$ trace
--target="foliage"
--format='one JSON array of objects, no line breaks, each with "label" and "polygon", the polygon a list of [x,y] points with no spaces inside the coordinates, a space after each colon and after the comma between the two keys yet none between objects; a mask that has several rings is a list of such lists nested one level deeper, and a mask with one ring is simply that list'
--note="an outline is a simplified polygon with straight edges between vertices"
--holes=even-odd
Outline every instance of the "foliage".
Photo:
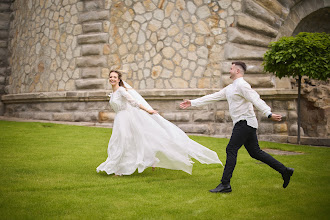
[{"label": "foliage", "polygon": [[276,42],[272,42],[269,46],[270,49],[264,54],[264,63],[263,61],[264,70],[275,74],[279,78],[292,76],[294,77],[299,76],[307,76],[312,79],[325,80],[330,77],[330,34],[322,33],[312,33],[302,32],[294,37],[282,37]]},{"label": "foliage", "polygon": [[[264,164],[252,159],[244,148],[239,151],[237,164],[232,181],[233,192],[229,194],[212,194],[207,191],[216,187],[220,180],[223,168],[218,164],[206,165],[195,162],[192,175],[179,171],[156,168],[154,172],[150,168],[141,173],[135,173],[130,176],[117,177],[109,176],[104,173],[96,173],[96,167],[107,158],[107,146],[111,133],[111,129],[103,128],[62,125],[46,123],[24,123],[0,121],[0,207],[1,219],[245,219],[328,219],[330,214],[329,203],[330,162],[329,164],[330,148],[321,148],[264,142],[260,142],[261,147],[303,152],[303,155],[274,155],[285,165],[296,168],[288,189],[283,189],[281,175]],[[225,162],[227,139],[204,137],[191,137],[196,141],[217,152],[222,162]]]}]

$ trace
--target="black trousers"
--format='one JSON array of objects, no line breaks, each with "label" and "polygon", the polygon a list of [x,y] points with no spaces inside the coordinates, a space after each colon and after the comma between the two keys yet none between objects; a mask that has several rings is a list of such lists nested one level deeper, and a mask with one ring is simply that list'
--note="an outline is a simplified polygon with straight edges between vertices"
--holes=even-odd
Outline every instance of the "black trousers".
[{"label": "black trousers", "polygon": [[284,173],[286,168],[285,166],[270,155],[260,149],[257,138],[256,129],[247,125],[247,121],[243,120],[238,122],[234,126],[233,130],[232,135],[226,149],[226,153],[227,157],[225,167],[223,173],[222,179],[221,180],[222,184],[229,184],[237,161],[237,153],[243,144],[251,157],[260,161],[268,165],[280,173]]}]

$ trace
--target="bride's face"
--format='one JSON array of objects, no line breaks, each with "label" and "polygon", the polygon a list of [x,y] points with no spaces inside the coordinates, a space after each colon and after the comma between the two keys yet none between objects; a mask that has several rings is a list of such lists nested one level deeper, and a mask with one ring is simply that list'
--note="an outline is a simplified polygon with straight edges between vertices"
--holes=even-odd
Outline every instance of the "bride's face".
[{"label": "bride's face", "polygon": [[115,72],[111,72],[109,77],[109,81],[112,86],[119,84],[119,80],[120,81],[118,77],[118,74]]}]

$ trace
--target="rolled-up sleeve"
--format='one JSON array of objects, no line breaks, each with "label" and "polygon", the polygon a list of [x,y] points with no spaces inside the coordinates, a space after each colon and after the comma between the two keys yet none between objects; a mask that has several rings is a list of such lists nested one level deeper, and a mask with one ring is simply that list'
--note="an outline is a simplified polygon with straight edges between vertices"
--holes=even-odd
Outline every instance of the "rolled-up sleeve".
[{"label": "rolled-up sleeve", "polygon": [[267,117],[267,116],[271,114],[271,108],[261,99],[259,94],[254,90],[251,87],[248,83],[243,83],[245,84],[241,84],[240,88],[241,94],[246,100],[250,101],[253,105],[254,106]]}]

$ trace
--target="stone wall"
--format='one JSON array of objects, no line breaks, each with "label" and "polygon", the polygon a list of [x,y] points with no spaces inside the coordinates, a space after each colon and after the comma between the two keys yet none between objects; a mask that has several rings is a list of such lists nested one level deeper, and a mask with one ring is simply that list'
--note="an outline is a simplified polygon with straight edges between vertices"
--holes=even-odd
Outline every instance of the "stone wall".
[{"label": "stone wall", "polygon": [[[107,95],[110,91],[76,91],[74,92],[60,92],[38,93],[8,95],[3,98],[6,105],[6,115],[20,118],[58,121],[81,122],[88,121],[97,124],[101,124],[105,123],[111,127],[115,114],[110,108],[108,103],[109,99]],[[226,101],[218,102],[214,104],[187,110],[180,110],[179,103],[185,98],[195,98],[217,91],[215,90],[206,90],[194,89],[189,91],[185,90],[145,90],[141,91],[141,95],[165,118],[173,122],[186,132],[190,134],[199,134],[223,137],[229,137],[233,126],[228,110],[228,105]],[[261,96],[274,111],[283,115],[283,122],[275,124],[256,111],[260,128],[258,131],[261,140],[284,142],[290,142],[289,136],[297,134],[296,94],[295,91],[288,92],[282,90],[264,89],[258,91]]]},{"label": "stone wall", "polygon": [[297,134],[296,117],[296,105],[297,91],[293,88],[289,79],[279,79],[270,74],[264,73],[262,67],[263,55],[267,49],[268,44],[282,36],[291,36],[301,21],[310,14],[329,7],[330,3],[325,0],[199,0],[148,0],[144,1],[132,0],[35,0],[17,1],[12,3],[12,19],[10,27],[11,37],[8,45],[12,74],[7,76],[6,87],[7,95],[2,96],[6,116],[10,116],[48,120],[79,121],[91,121],[97,123],[112,123],[114,114],[109,108],[107,94],[111,88],[107,79],[110,68],[118,68],[125,72],[124,79],[142,94],[166,118],[172,121],[188,133],[222,136],[230,136],[232,125],[225,102],[185,111],[178,109],[178,103],[185,98],[194,98],[217,91],[230,83],[229,72],[232,61],[241,60],[246,62],[248,67],[245,79],[251,84],[273,109],[286,117],[282,123],[271,123],[258,114],[260,127],[259,132],[261,139],[285,142],[295,142],[291,137]]},{"label": "stone wall", "polygon": [[223,48],[227,40],[227,30],[234,22],[234,14],[241,12],[241,3],[237,1],[191,1],[178,0],[174,1],[113,1],[110,12],[111,16],[110,29],[110,51],[112,55],[109,61],[109,67],[121,67],[127,74],[127,80],[131,82],[136,89],[148,89],[215,88],[221,88],[219,77],[221,76],[220,63],[223,59]]},{"label": "stone wall", "polygon": [[81,33],[82,28],[78,21],[78,13],[83,10],[83,3],[78,0],[57,0],[53,1],[45,0],[34,0],[20,1],[16,0],[12,5],[13,11],[13,20],[11,23],[12,38],[9,47],[11,51],[11,62],[12,74],[10,75],[8,84],[6,88],[9,94],[40,92],[62,91],[75,90],[75,79],[80,78],[79,73],[76,69],[76,62],[75,57],[80,56],[80,51],[77,45],[77,35]]},{"label": "stone wall", "polygon": [[314,137],[330,137],[330,122],[329,118],[330,114],[330,78],[326,81],[311,80],[306,77],[302,78],[302,100],[301,106],[303,106],[301,110],[302,126],[307,136]]},{"label": "stone wall", "polygon": [[[12,0],[1,0],[0,3],[0,97],[6,93],[5,91],[6,81],[11,72],[11,69],[9,63],[9,58],[10,54],[8,50],[9,28],[10,24],[11,6]],[[4,115],[4,104],[3,104],[0,99],[0,115]]]},{"label": "stone wall", "polygon": [[13,6],[13,19],[11,26],[13,37],[10,42],[12,74],[9,78],[7,89],[10,94],[37,92],[67,91],[93,89],[108,89],[107,76],[110,68],[118,68],[128,73],[123,77],[137,89],[201,89],[222,88],[231,82],[228,74],[231,62],[235,60],[245,60],[248,65],[246,79],[254,88],[291,88],[288,80],[279,80],[263,72],[261,63],[268,44],[278,33],[277,29],[287,13],[287,8],[278,4],[265,6],[265,1],[248,0],[244,1],[223,0],[219,1],[201,0],[184,1],[184,0],[161,1],[155,0],[140,1],[98,0],[94,1],[86,0],[81,1],[75,0],[54,1],[44,0],[29,0],[27,1],[14,1]]}]

